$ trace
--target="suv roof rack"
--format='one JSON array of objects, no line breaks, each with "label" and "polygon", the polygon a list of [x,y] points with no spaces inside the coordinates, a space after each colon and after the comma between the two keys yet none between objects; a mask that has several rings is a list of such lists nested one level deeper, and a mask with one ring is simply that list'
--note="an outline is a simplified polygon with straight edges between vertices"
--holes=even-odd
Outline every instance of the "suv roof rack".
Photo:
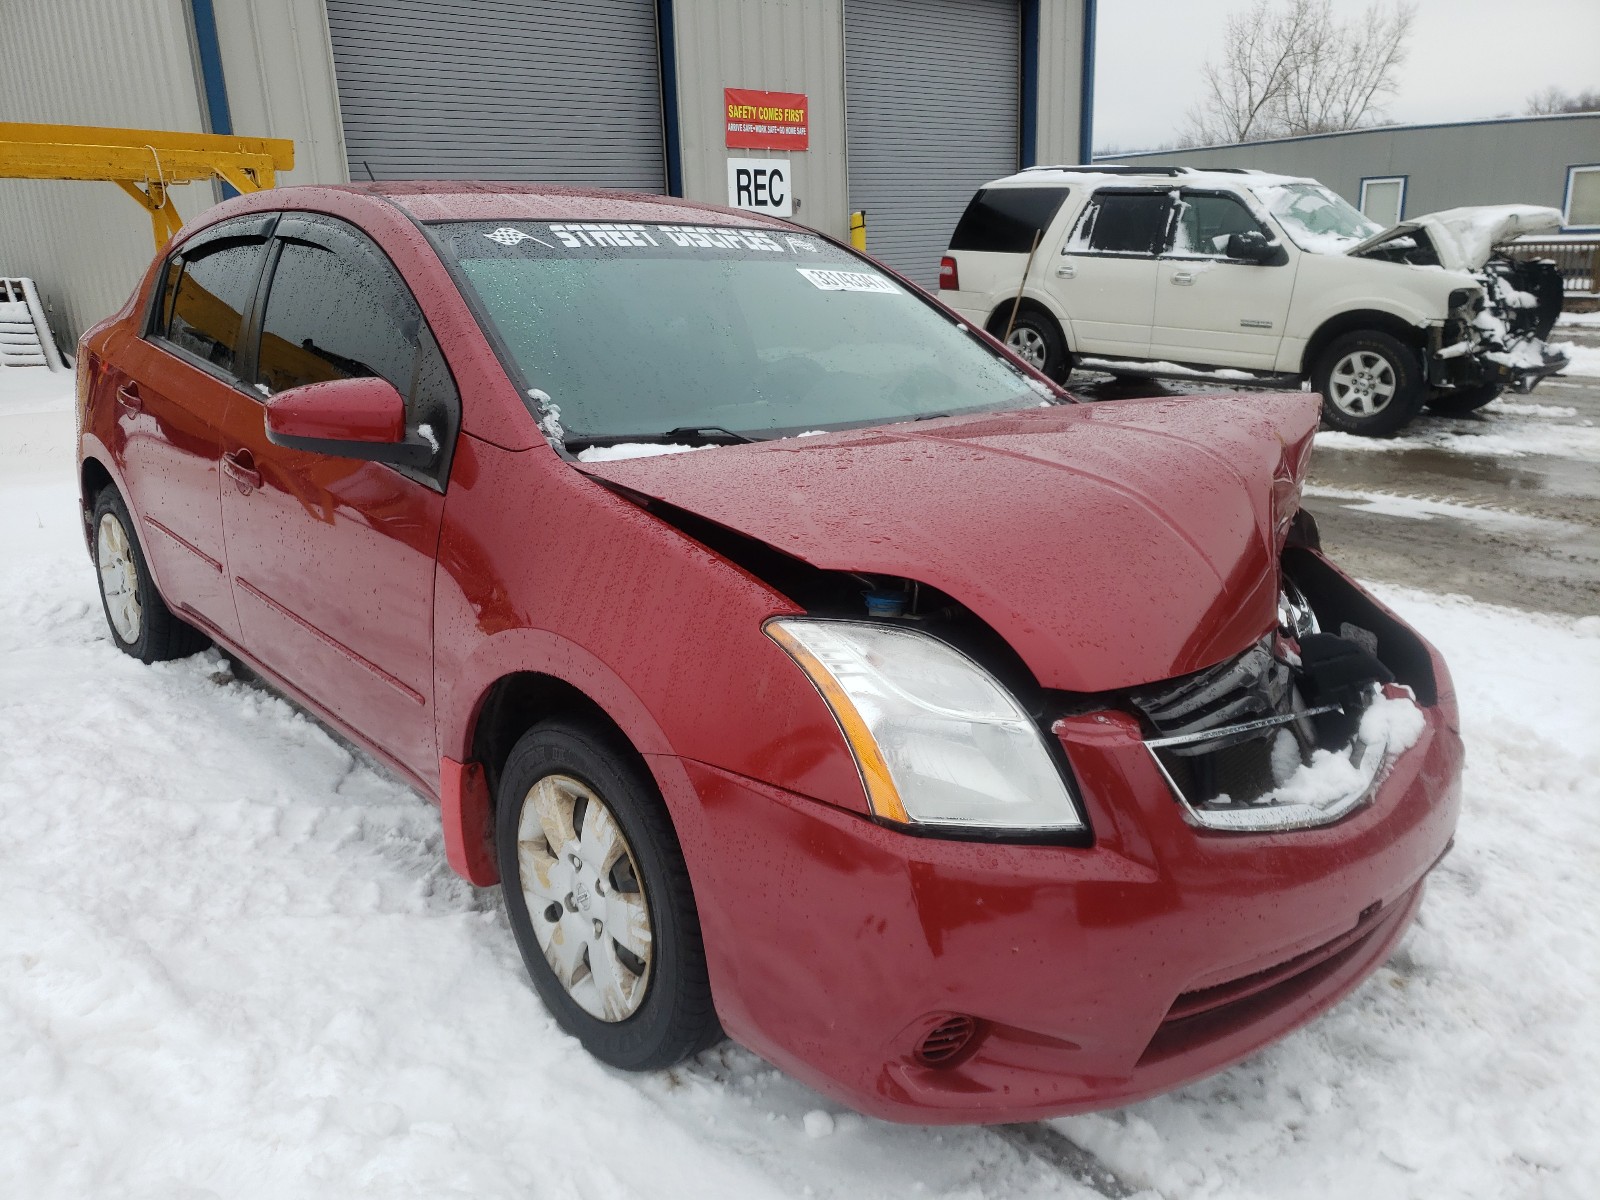
[{"label": "suv roof rack", "polygon": [[1161,175],[1173,177],[1191,172],[1192,168],[1182,167],[1140,167],[1121,165],[1080,164],[1081,165],[1039,165],[1023,168],[1023,172],[1050,171],[1073,173],[1085,173],[1115,175]]}]

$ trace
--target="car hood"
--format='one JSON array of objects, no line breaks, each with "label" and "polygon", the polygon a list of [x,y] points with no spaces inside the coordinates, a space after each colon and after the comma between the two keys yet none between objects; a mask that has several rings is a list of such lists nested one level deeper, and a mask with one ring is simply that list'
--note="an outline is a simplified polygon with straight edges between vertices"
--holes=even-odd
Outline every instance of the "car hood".
[{"label": "car hood", "polygon": [[1152,682],[1194,671],[1245,649],[1273,626],[1279,587],[1272,517],[1275,491],[1293,510],[1318,418],[1318,400],[1305,392],[1114,401],[925,421],[662,456],[577,464],[587,474],[718,523],[822,569],[903,577],[942,590],[972,610],[1010,643],[1045,687],[1090,693]]},{"label": "car hood", "polygon": [[1461,207],[1423,215],[1400,223],[1349,248],[1345,253],[1356,256],[1397,236],[1420,228],[1429,234],[1443,267],[1448,270],[1476,271],[1486,263],[1494,246],[1522,235],[1548,232],[1561,227],[1562,213],[1552,208],[1528,205]]}]

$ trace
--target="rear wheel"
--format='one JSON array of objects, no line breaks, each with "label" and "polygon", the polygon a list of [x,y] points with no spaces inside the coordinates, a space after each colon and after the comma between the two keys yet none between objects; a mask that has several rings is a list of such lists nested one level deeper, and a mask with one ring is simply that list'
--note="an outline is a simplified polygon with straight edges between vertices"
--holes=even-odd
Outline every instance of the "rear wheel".
[{"label": "rear wheel", "polygon": [[102,601],[112,640],[122,651],[146,663],[184,658],[208,646],[209,638],[173,615],[154,586],[129,510],[116,489],[108,486],[97,495],[92,515],[94,551]]},{"label": "rear wheel", "polygon": [[713,1010],[700,927],[686,868],[669,818],[648,774],[616,735],[589,725],[552,721],[532,727],[513,747],[497,789],[496,847],[508,916],[534,986],[558,1023],[599,1060],[628,1071],[669,1067],[719,1040],[722,1034]]},{"label": "rear wheel", "polygon": [[1419,362],[1414,351],[1392,335],[1371,330],[1351,332],[1335,338],[1320,356],[1313,371],[1313,388],[1323,395],[1323,422],[1331,428],[1364,436],[1390,436],[1411,421],[1422,406],[1426,395]]},{"label": "rear wheel", "polygon": [[[1057,383],[1065,382],[1071,370],[1071,361],[1065,347],[1065,341],[1057,322],[1048,314],[1036,309],[1023,309],[1018,312],[1005,341],[1008,347],[1024,361]],[[1005,325],[1000,321],[996,334],[1004,334]],[[1010,309],[1002,309],[1008,315]]]},{"label": "rear wheel", "polygon": [[1476,387],[1451,389],[1437,393],[1427,401],[1427,406],[1431,411],[1447,416],[1462,416],[1478,410],[1498,398],[1504,392],[1503,384],[1484,384]]}]

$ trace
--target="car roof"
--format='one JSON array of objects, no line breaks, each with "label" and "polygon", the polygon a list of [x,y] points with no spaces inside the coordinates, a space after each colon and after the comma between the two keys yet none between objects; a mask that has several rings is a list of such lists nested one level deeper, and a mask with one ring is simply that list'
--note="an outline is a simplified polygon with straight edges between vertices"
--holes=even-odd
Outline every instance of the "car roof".
[{"label": "car roof", "polygon": [[[747,211],[729,209],[680,198],[624,190],[571,187],[539,183],[467,180],[397,180],[341,185],[311,185],[317,190],[378,198],[393,203],[419,221],[490,220],[505,219],[599,221],[647,221],[653,223],[709,223],[734,226],[792,228],[788,222]],[[290,192],[305,194],[301,187],[279,189],[279,195]]]},{"label": "car roof", "polygon": [[1136,186],[1192,186],[1235,187],[1255,184],[1317,183],[1314,179],[1279,174],[1246,168],[1194,168],[1182,166],[1129,166],[1106,164],[1031,166],[1015,174],[992,181],[985,187],[1025,187],[1029,186],[1085,184],[1093,186],[1115,185]]}]

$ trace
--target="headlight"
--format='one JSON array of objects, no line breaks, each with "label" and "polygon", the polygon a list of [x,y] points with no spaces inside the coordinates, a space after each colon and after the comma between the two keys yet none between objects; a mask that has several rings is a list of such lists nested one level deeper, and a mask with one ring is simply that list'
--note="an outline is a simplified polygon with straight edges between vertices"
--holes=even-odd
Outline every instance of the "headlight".
[{"label": "headlight", "polygon": [[857,762],[874,815],[899,824],[1014,833],[1040,833],[1083,830],[1083,822],[1037,725],[1003,686],[979,665],[938,639],[920,632],[877,623],[804,619],[774,619],[765,630],[809,676],[833,712]]}]

